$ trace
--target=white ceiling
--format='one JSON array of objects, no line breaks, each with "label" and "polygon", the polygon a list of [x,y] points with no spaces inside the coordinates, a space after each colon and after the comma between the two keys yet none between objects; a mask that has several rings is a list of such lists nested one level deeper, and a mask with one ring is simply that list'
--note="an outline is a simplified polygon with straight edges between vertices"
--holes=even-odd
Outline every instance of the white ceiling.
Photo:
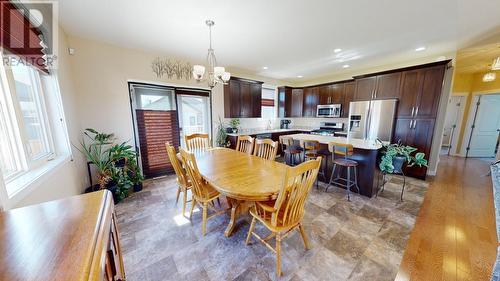
[{"label": "white ceiling", "polygon": [[[212,19],[216,22],[213,32],[213,44],[219,64],[228,67],[233,67],[273,78],[291,81],[301,81],[296,76],[303,75],[305,80],[331,73],[338,73],[400,62],[426,57],[439,56],[464,46],[500,27],[500,0],[494,0],[349,0],[175,0],[151,0],[147,1],[133,0],[61,0],[60,5],[60,19],[62,27],[70,34],[103,41],[122,46],[167,54],[188,59],[192,63],[204,63],[208,46],[208,29],[204,23],[206,19]],[[422,53],[413,50],[420,46],[428,47]],[[335,54],[334,48],[343,48],[342,52]],[[352,65],[349,69],[342,69],[343,64]],[[263,70],[262,66],[268,66],[269,70]]]}]

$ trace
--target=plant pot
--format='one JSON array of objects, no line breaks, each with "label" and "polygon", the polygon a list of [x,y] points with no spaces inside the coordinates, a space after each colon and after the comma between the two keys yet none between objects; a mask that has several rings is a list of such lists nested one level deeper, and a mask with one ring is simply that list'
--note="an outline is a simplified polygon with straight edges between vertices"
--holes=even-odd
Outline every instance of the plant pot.
[{"label": "plant pot", "polygon": [[123,158],[124,159],[120,159],[114,162],[115,166],[115,167],[119,168],[123,168],[125,166],[126,162],[127,161]]},{"label": "plant pot", "polygon": [[143,186],[142,181],[141,183],[135,184],[133,186],[133,190],[134,192],[138,192],[142,190],[143,188]]},{"label": "plant pot", "polygon": [[121,201],[118,197],[116,193],[116,192],[118,188],[117,184],[111,185],[109,185],[109,182],[106,188],[107,189],[112,193],[114,202],[116,204],[120,202]]},{"label": "plant pot", "polygon": [[402,156],[394,156],[392,160],[393,160],[392,163],[394,167],[394,173],[403,173],[402,168],[403,170],[403,166],[406,161],[406,157]]}]

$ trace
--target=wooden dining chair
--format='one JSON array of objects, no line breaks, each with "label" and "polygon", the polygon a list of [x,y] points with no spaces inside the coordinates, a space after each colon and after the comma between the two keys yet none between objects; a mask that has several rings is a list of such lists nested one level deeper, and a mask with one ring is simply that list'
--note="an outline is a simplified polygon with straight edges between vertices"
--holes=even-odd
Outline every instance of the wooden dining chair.
[{"label": "wooden dining chair", "polygon": [[[321,156],[316,159],[308,161],[294,167],[287,167],[285,176],[277,198],[276,200],[264,202],[255,202],[249,213],[253,216],[250,228],[246,240],[247,246],[250,241],[252,235],[264,244],[276,254],[276,272],[279,277],[281,274],[281,241],[285,238],[294,230],[298,229],[301,235],[306,249],[309,249],[309,244],[302,222],[305,211],[304,207],[307,197],[314,182],[316,180],[321,162]],[[257,220],[261,222],[272,234],[264,238],[260,237],[254,230]],[[267,241],[275,237],[275,249]]]},{"label": "wooden dining chair", "polygon": [[166,148],[169,159],[174,169],[177,179],[178,188],[176,198],[176,203],[178,202],[181,191],[183,194],[183,198],[182,213],[184,217],[185,215],[186,203],[192,200],[187,201],[187,193],[190,188],[191,190],[191,181],[189,180],[185,170],[177,157],[175,148],[167,142],[166,144]]},{"label": "wooden dining chair", "polygon": [[196,150],[203,150],[207,149],[211,147],[210,143],[209,136],[208,134],[200,133],[194,133],[196,134],[186,135],[185,138],[185,142],[187,150],[191,151]]},{"label": "wooden dining chair", "polygon": [[270,139],[256,139],[255,142],[255,146],[254,150],[253,155],[269,160],[273,160],[274,161],[276,156],[278,147],[278,143],[277,141],[273,141]]},{"label": "wooden dining chair", "polygon": [[254,145],[254,138],[253,138],[249,136],[238,136],[236,148],[237,151],[240,151],[251,155],[253,151]]},{"label": "wooden dining chair", "polygon": [[[192,201],[190,213],[189,217],[191,220],[194,207],[197,203],[202,209],[202,233],[204,237],[206,233],[206,224],[208,219],[217,216],[227,211],[225,210],[216,211],[215,207],[214,200],[220,198],[220,193],[216,190],[207,182],[203,179],[198,169],[197,163],[194,154],[185,150],[180,148],[181,157],[182,157],[188,177],[192,184]],[[208,216],[208,208],[214,209],[214,213]]]}]

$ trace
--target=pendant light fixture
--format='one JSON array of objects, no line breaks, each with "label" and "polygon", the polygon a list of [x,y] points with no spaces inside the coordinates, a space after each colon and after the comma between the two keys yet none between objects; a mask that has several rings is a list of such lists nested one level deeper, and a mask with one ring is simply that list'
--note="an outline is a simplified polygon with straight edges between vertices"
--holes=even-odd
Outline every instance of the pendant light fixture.
[{"label": "pendant light fixture", "polygon": [[[207,67],[200,65],[193,65],[193,75],[197,82],[206,80],[210,88],[213,88],[216,84],[220,83],[227,84],[231,76],[229,72],[226,72],[224,67],[218,66],[214,51],[212,47],[212,28],[215,23],[211,20],[206,20],[206,24],[209,28],[209,47],[207,57]],[[206,67],[208,69],[206,72]]]}]

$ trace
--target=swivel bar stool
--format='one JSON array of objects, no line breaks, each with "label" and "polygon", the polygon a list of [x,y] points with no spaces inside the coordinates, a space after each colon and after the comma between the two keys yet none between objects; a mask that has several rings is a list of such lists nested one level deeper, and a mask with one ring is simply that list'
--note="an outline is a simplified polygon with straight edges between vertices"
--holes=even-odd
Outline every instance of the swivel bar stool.
[{"label": "swivel bar stool", "polygon": [[[332,154],[333,169],[331,175],[328,186],[325,189],[325,193],[331,184],[332,184],[346,188],[347,192],[348,201],[350,201],[351,186],[355,186],[359,194],[359,189],[357,181],[357,169],[358,163],[351,159],[347,157],[353,155],[353,146],[350,144],[331,142],[329,145],[329,150]],[[346,168],[346,172],[347,176],[346,178],[341,177],[341,173],[342,167]],[[335,179],[333,178],[336,170],[337,165],[340,166]],[[335,154],[345,156],[342,158],[335,158]],[[351,168],[354,174],[354,179],[351,179]]]}]

